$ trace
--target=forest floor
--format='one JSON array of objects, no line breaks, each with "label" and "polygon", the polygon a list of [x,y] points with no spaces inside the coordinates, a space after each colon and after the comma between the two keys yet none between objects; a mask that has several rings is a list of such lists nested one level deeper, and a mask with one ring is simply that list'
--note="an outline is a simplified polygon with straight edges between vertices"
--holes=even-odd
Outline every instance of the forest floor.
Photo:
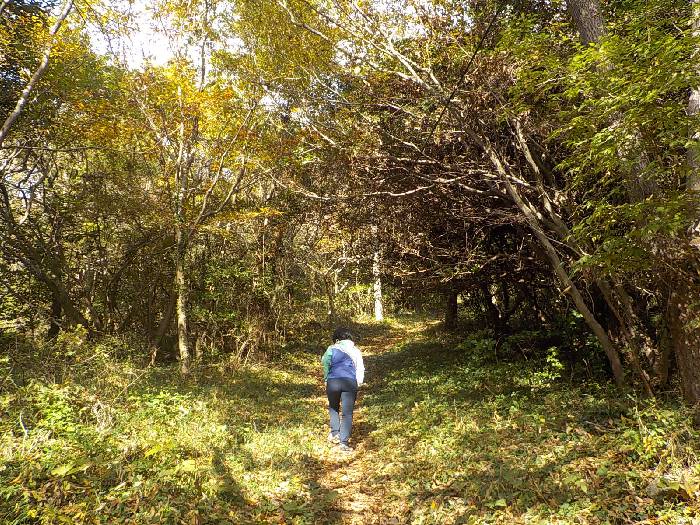
[{"label": "forest floor", "polygon": [[542,359],[498,355],[491,340],[478,334],[460,338],[443,335],[437,322],[413,319],[355,326],[367,368],[367,383],[359,394],[350,454],[341,454],[327,442],[327,415],[320,363],[323,340],[310,341],[275,361],[233,369],[222,366],[201,367],[190,379],[179,379],[173,367],[138,368],[111,346],[74,351],[71,366],[60,373],[45,366],[15,376],[0,394],[0,523],[127,523],[452,524],[699,524],[700,436],[691,426],[690,413],[672,399],[642,400],[631,394],[621,394],[603,380],[574,378],[552,353]]}]

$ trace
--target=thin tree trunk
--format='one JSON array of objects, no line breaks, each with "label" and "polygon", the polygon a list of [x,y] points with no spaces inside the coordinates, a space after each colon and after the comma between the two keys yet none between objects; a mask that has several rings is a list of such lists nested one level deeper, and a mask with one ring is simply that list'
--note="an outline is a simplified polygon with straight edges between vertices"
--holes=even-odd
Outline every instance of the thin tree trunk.
[{"label": "thin tree trunk", "polygon": [[670,327],[671,323],[668,314],[668,307],[666,313],[659,338],[659,355],[658,359],[654,364],[654,370],[656,378],[660,387],[664,387],[668,384],[670,369],[671,357],[673,354],[673,340]]},{"label": "thin tree trunk", "polygon": [[[188,185],[188,173],[185,160],[185,120],[183,115],[179,127],[179,148],[175,173],[176,202],[175,217],[175,282],[178,344],[180,363],[180,371],[182,375],[187,375],[190,370],[190,353],[188,343],[187,303],[188,289],[188,282],[186,270],[186,258],[189,239],[185,219],[185,207]],[[183,96],[178,88],[178,96]]]},{"label": "thin tree trunk", "polygon": [[641,351],[640,353],[645,356],[652,367],[659,383],[663,383],[662,378],[666,375],[667,363],[664,363],[664,359],[663,352],[659,345],[655,344],[652,338],[646,330],[644,324],[635,310],[632,299],[623,286],[619,283],[613,282],[613,287],[616,297],[620,303],[624,318],[628,324],[631,337],[636,341]]},{"label": "thin tree trunk", "polygon": [[328,276],[324,276],[324,285],[326,293],[328,305],[328,315],[331,321],[335,321],[337,318],[337,314],[335,306],[335,299],[334,288],[333,283],[329,282],[330,280]]},{"label": "thin tree trunk", "polygon": [[175,281],[176,296],[177,324],[178,345],[180,362],[180,370],[183,375],[187,375],[190,370],[190,354],[188,340],[187,305],[188,286],[186,270],[186,247],[187,243],[186,236],[179,224],[176,228]]},{"label": "thin tree trunk", "polygon": [[167,333],[169,327],[170,327],[176,307],[177,293],[175,289],[173,289],[168,296],[168,302],[165,310],[157,328],[152,337],[152,341],[155,346],[159,346]]},{"label": "thin tree trunk", "polygon": [[486,317],[489,327],[493,329],[496,335],[500,335],[502,332],[502,327],[500,313],[497,307],[494,303],[494,298],[490,286],[487,282],[482,282],[480,286],[483,298],[483,304],[485,311]]},{"label": "thin tree trunk", "polygon": [[372,268],[373,276],[374,317],[376,321],[383,321],[384,317],[382,291],[380,269],[380,255],[379,246],[378,229],[376,225],[372,225],[371,229],[373,240],[373,264]]},{"label": "thin tree trunk", "polygon": [[72,300],[67,291],[60,281],[49,278],[43,281],[48,285],[53,297],[60,303],[64,313],[72,325],[81,325],[89,331],[92,330],[89,322],[75,305]]},{"label": "thin tree trunk", "polygon": [[[639,357],[641,347],[638,341],[641,338],[636,334],[634,326],[634,314],[630,304],[624,304],[622,299],[618,290],[614,290],[604,282],[599,280],[598,286],[619,324],[621,333],[627,343],[629,359],[633,369],[640,379],[644,388],[645,393],[650,397],[654,396],[649,377],[642,367]],[[619,309],[616,302],[621,303]]]},{"label": "thin tree trunk", "polygon": [[199,362],[203,359],[204,353],[204,334],[198,334],[195,340],[195,362]]},{"label": "thin tree trunk", "polygon": [[457,323],[458,313],[458,293],[455,291],[449,291],[446,296],[445,325],[445,329],[454,329]]},{"label": "thin tree trunk", "polygon": [[47,338],[51,340],[58,336],[61,330],[62,306],[60,301],[56,294],[52,294],[51,306],[50,323],[49,328],[47,334]]},{"label": "thin tree trunk", "polygon": [[466,129],[472,139],[484,149],[502,179],[508,193],[523,214],[531,230],[542,246],[564,291],[569,294],[578,310],[598,340],[607,356],[617,385],[622,388],[625,384],[625,376],[618,352],[605,331],[588,307],[582,295],[564,269],[564,266],[556,250],[545,233],[535,213],[513,185],[500,159],[489,142],[482,139],[473,131]]},{"label": "thin tree trunk", "polygon": [[[700,199],[700,129],[696,127],[690,131],[690,146],[687,152],[687,161],[689,169],[687,183],[687,190],[693,194],[698,199]],[[700,114],[700,86],[695,86],[691,91],[687,111],[688,117],[698,117]],[[690,235],[691,237],[690,242],[695,248],[700,249],[700,202],[697,202],[696,209],[695,220],[691,229]],[[700,0],[691,0],[691,5],[693,13],[693,34],[696,38],[700,38]],[[700,49],[697,49],[693,57],[693,63],[696,71],[700,72]]]},{"label": "thin tree trunk", "polygon": [[[49,31],[49,42],[44,52],[41,63],[28,82],[21,94],[12,113],[6,118],[0,131],[0,147],[8,135],[10,129],[23,110],[29,100],[32,90],[47,69],[55,37],[63,23],[69,14],[73,6],[73,0],[68,0],[65,4],[59,16]],[[7,5],[3,3],[3,9]]]}]

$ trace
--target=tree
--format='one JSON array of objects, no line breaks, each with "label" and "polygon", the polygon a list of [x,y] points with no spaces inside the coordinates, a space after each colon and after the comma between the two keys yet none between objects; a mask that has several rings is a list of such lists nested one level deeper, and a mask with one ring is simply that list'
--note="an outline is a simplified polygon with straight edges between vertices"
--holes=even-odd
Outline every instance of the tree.
[{"label": "tree", "polygon": [[[338,29],[352,45],[342,45],[341,52],[349,63],[377,73],[385,84],[390,77],[402,86],[387,97],[374,97],[408,124],[394,133],[410,147],[413,162],[435,163],[434,144],[442,140],[464,150],[466,142],[479,161],[480,171],[490,174],[490,189],[516,211],[534,235],[562,291],[569,294],[607,354],[619,384],[623,383],[624,370],[620,350],[649,392],[649,382],[638,355],[650,340],[639,312],[646,315],[644,302],[636,303],[621,283],[626,279],[641,279],[640,272],[633,276],[629,265],[613,263],[603,269],[590,263],[592,255],[603,257],[606,244],[585,239],[579,234],[591,216],[586,210],[591,195],[601,191],[598,207],[629,215],[628,203],[637,213],[664,208],[629,193],[629,200],[622,205],[613,192],[623,187],[634,189],[642,178],[629,176],[642,158],[645,166],[665,166],[657,191],[669,191],[662,198],[675,210],[673,179],[677,170],[671,159],[677,150],[672,141],[666,150],[654,149],[652,140],[666,140],[648,120],[643,120],[639,111],[623,111],[634,101],[639,104],[639,97],[614,80],[623,68],[638,71],[650,65],[653,52],[631,33],[615,35],[601,48],[570,49],[565,45],[553,47],[563,68],[585,65],[587,77],[578,76],[568,93],[582,109],[569,113],[560,105],[556,89],[549,91],[553,104],[548,115],[560,115],[555,126],[542,125],[540,108],[524,106],[501,86],[516,84],[520,79],[510,74],[494,48],[507,55],[507,44],[497,45],[494,33],[508,35],[508,24],[519,25],[501,9],[486,15],[477,7],[472,12],[476,20],[467,39],[444,20],[438,10],[415,8],[411,23],[424,28],[420,37],[411,36],[391,6],[381,10],[349,3],[339,3],[335,11],[311,10],[282,3],[291,23],[325,42],[338,42]],[[544,139],[551,133],[566,133],[585,121],[602,145],[591,172],[601,176],[600,181],[615,180],[608,187],[577,179],[584,150],[591,147],[584,139],[574,144],[563,141],[545,150]],[[598,41],[606,31],[598,3],[574,2],[567,5],[585,43]],[[663,8],[654,4],[643,14],[635,15],[640,24],[654,19],[658,43],[676,38],[655,11]],[[650,255],[649,245],[662,241],[661,236],[647,235],[654,226],[639,222],[624,233],[630,240],[646,229],[634,246]],[[414,178],[412,192],[430,191],[444,180],[437,169],[419,182]],[[687,48],[686,43],[668,46],[663,65],[673,70]],[[457,67],[447,58],[448,52],[432,53],[435,48],[464,50],[466,40],[470,54],[461,53],[463,67]],[[678,97],[672,95],[674,87],[668,86],[663,104],[668,114],[678,119]],[[557,19],[556,7],[544,8],[535,15],[545,14],[538,27],[548,27],[549,21]],[[633,48],[645,58],[634,65],[625,61],[624,51]],[[644,109],[659,123],[664,117],[643,101]],[[593,311],[596,296],[606,303],[604,311]],[[523,61],[526,82],[533,69],[531,62]],[[401,166],[403,159],[382,157],[395,167]],[[590,99],[574,96],[593,87]],[[610,109],[625,119],[609,121]],[[461,185],[474,189],[475,176]],[[431,45],[431,39],[439,33],[440,46]],[[609,60],[615,65],[600,67],[598,60]],[[624,256],[643,262],[628,249]],[[502,120],[489,117],[495,107]],[[677,87],[689,76],[680,74]],[[461,134],[461,141],[454,140],[449,134]],[[599,118],[605,106],[607,122]],[[481,94],[477,99],[466,87]],[[558,77],[550,70],[547,78]],[[337,29],[328,32],[324,24]],[[605,96],[604,88],[615,95]],[[594,113],[598,121],[587,118]]]},{"label": "tree", "polygon": [[[689,172],[687,184],[687,189],[696,196],[700,193],[700,133],[697,129],[696,119],[700,114],[700,87],[696,86],[692,86],[690,92],[687,111],[688,115],[691,119],[690,146],[688,150],[687,157]],[[695,39],[700,39],[700,0],[691,0],[692,17],[691,20],[693,32],[692,33]],[[696,220],[693,228],[691,242],[700,250],[700,220]],[[693,59],[696,63],[695,69],[700,75],[700,66],[697,65],[699,54],[697,49],[693,55]]]},{"label": "tree", "polygon": [[372,225],[371,230],[373,241],[372,273],[373,277],[374,317],[376,321],[383,321],[384,317],[383,299],[382,295],[380,266],[381,260],[378,233],[378,228],[376,225]]},{"label": "tree", "polygon": [[586,45],[599,42],[606,32],[603,14],[599,0],[567,0],[567,8],[571,16],[580,35],[582,42]]},{"label": "tree", "polygon": [[[17,119],[28,102],[31,94],[36,84],[40,80],[47,68],[56,37],[63,23],[68,16],[73,6],[73,0],[68,0],[65,4],[48,33],[49,42],[44,51],[40,63],[25,86],[13,110],[6,118],[0,130],[0,145],[1,147],[8,134],[12,126]],[[6,4],[2,3],[3,9]],[[1,15],[3,10],[0,10]]]},{"label": "tree", "polygon": [[[73,6],[72,2],[67,2],[45,35],[39,32],[35,36],[39,45],[44,45],[39,61],[5,120],[0,133],[3,161],[0,185],[0,206],[2,231],[4,235],[3,254],[9,261],[22,264],[29,273],[45,285],[51,296],[52,310],[50,336],[57,335],[64,311],[71,323],[80,324],[89,329],[93,326],[76,303],[66,282],[62,244],[64,227],[57,213],[45,214],[48,224],[32,221],[32,215],[39,206],[46,212],[52,204],[53,187],[60,184],[59,174],[67,157],[75,156],[79,151],[62,145],[38,144],[43,133],[49,133],[58,118],[55,100],[42,93],[34,97],[39,81],[46,76],[52,77],[49,71],[49,61],[53,52],[60,52],[54,68],[59,71],[63,62],[74,53],[91,62],[93,58],[80,43],[74,31],[65,32],[60,39],[58,35]],[[59,91],[68,89],[68,99],[75,91],[75,81],[72,86],[60,85],[65,80],[59,73],[55,78],[47,78],[45,83]],[[17,14],[13,5],[7,13],[15,17],[18,24],[33,23],[35,14],[26,19],[21,9]],[[26,32],[19,30],[11,33],[7,44],[10,51],[18,44],[12,37],[26,38]],[[17,125],[22,114],[29,123],[18,129]],[[14,138],[14,144],[7,145],[7,138]],[[31,46],[26,40],[22,45]],[[30,98],[35,102],[30,106]]]}]

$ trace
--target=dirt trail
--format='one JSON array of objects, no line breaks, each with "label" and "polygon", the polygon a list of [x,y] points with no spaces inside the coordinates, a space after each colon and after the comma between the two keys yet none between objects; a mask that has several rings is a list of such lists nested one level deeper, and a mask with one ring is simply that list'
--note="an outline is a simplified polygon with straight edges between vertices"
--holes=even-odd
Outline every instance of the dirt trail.
[{"label": "dirt trail", "polygon": [[[382,509],[386,502],[381,491],[367,483],[370,472],[377,472],[377,466],[381,459],[377,457],[372,442],[371,429],[366,420],[363,398],[379,390],[382,386],[385,370],[390,363],[388,358],[392,348],[413,334],[401,333],[388,327],[380,333],[363,339],[358,345],[361,349],[367,370],[367,383],[360,389],[353,419],[353,428],[351,443],[356,451],[346,455],[329,445],[327,458],[324,462],[325,467],[320,482],[327,490],[336,492],[338,496],[334,506],[337,513],[332,522],[344,525],[366,525],[373,524],[390,525],[400,523],[394,518],[385,518]],[[327,399],[319,396],[318,403],[327,411]]]}]

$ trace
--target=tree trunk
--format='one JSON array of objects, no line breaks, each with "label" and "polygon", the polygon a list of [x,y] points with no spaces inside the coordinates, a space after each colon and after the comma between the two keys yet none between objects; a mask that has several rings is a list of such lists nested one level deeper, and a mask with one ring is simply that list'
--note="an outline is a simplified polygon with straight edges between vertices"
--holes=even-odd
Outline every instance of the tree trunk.
[{"label": "tree trunk", "polygon": [[384,317],[383,304],[380,269],[380,255],[379,246],[378,229],[376,225],[373,225],[371,229],[373,240],[373,263],[372,267],[373,277],[374,316],[376,321],[383,321]]},{"label": "tree trunk", "polygon": [[700,404],[700,335],[698,330],[690,327],[698,320],[693,317],[693,311],[690,306],[693,302],[689,287],[677,285],[671,291],[668,304],[667,317],[676,362],[681,378],[681,383],[683,395],[687,403],[694,405]]},{"label": "tree trunk", "polygon": [[664,356],[664,353],[660,345],[656,344],[647,329],[646,324],[637,312],[642,312],[646,310],[643,305],[641,308],[635,309],[632,298],[621,284],[613,281],[613,286],[614,294],[619,302],[623,316],[629,328],[630,336],[635,340],[641,355],[645,356],[647,361],[651,365],[657,381],[660,385],[665,383],[668,369],[668,356]]},{"label": "tree trunk", "polygon": [[72,325],[82,325],[87,331],[92,331],[90,323],[75,305],[64,287],[57,281],[52,280],[47,283],[54,297],[59,301],[66,316]]},{"label": "tree trunk", "polygon": [[[649,163],[645,152],[635,151],[641,148],[642,136],[638,129],[634,129],[630,144],[618,148],[617,155],[623,165],[623,174],[625,178],[625,187],[630,202],[640,202],[653,193],[655,189],[654,181],[645,178],[644,173]],[[606,33],[605,22],[599,0],[567,0],[568,11],[573,20],[582,42],[586,45],[598,42]],[[623,123],[623,114],[615,113],[612,127],[618,127]]]},{"label": "tree trunk", "polygon": [[659,358],[654,365],[654,369],[655,375],[660,387],[664,387],[668,384],[670,369],[671,357],[673,354],[673,340],[671,330],[671,320],[669,317],[669,307],[667,310],[661,330],[659,338]]},{"label": "tree trunk", "polygon": [[599,0],[567,0],[567,8],[576,28],[580,35],[582,41],[585,45],[598,42],[601,37],[605,35],[605,23]]},{"label": "tree trunk", "polygon": [[195,340],[195,359],[198,363],[203,359],[204,351],[204,334],[198,334]]},{"label": "tree trunk", "polygon": [[331,321],[335,321],[337,318],[337,314],[335,306],[335,292],[334,286],[330,279],[327,275],[324,275],[323,281],[327,299],[328,307],[327,313]]},{"label": "tree trunk", "polygon": [[51,340],[57,337],[60,331],[61,327],[62,310],[62,306],[60,301],[56,294],[52,294],[51,307],[50,321],[50,325],[47,334],[47,338]]},{"label": "tree trunk", "polygon": [[187,375],[190,370],[190,353],[188,343],[187,306],[188,284],[186,270],[186,253],[187,241],[185,232],[182,231],[182,227],[179,223],[176,227],[175,273],[176,304],[178,345],[180,362],[180,370],[183,375]]},{"label": "tree trunk", "polygon": [[175,289],[173,289],[168,296],[168,302],[165,310],[156,330],[152,335],[152,343],[158,347],[167,333],[172,321],[173,316],[176,307],[177,293]]},{"label": "tree trunk", "polygon": [[500,335],[502,331],[501,315],[494,301],[494,297],[489,284],[484,282],[480,285],[483,298],[483,304],[485,311],[486,317],[489,327],[493,329],[496,335]]},{"label": "tree trunk", "polygon": [[636,317],[633,311],[631,304],[623,302],[622,293],[627,294],[617,286],[614,291],[608,284],[600,279],[597,283],[603,295],[606,302],[611,310],[617,321],[619,326],[620,332],[627,344],[627,355],[634,371],[642,382],[645,392],[648,396],[653,397],[654,393],[648,375],[642,366],[639,357],[643,343],[640,341],[642,337],[638,335],[635,326]]},{"label": "tree trunk", "polygon": [[607,356],[610,363],[612,372],[617,385],[622,388],[625,384],[625,376],[618,352],[610,340],[607,334],[588,307],[580,292],[564,270],[562,262],[546,235],[536,223],[532,228],[534,234],[542,244],[554,270],[555,274],[559,280],[565,292],[569,294],[578,310],[598,340]]},{"label": "tree trunk", "polygon": [[458,293],[455,291],[448,291],[446,298],[446,302],[445,319],[444,323],[446,329],[454,329],[457,323],[458,313]]},{"label": "tree trunk", "polygon": [[[185,207],[188,190],[188,162],[186,162],[186,145],[185,124],[184,116],[179,125],[179,144],[177,160],[175,167],[175,185],[176,195],[174,219],[175,223],[175,282],[178,344],[180,363],[180,371],[183,376],[189,374],[191,360],[188,342],[187,309],[187,299],[189,288],[186,270],[186,259],[189,240],[187,227],[185,218],[186,214]],[[182,91],[178,86],[178,94],[182,107]]]},{"label": "tree trunk", "polygon": [[607,356],[617,385],[622,388],[625,384],[625,376],[618,352],[605,331],[588,307],[582,295],[564,269],[564,265],[541,225],[536,213],[511,182],[507,172],[497,153],[489,142],[478,136],[475,132],[465,128],[470,137],[486,152],[501,178],[508,193],[517,207],[523,214],[532,232],[538,240],[551,264],[555,274],[561,285],[564,293],[568,293],[572,299],[576,307],[598,340]]},{"label": "tree trunk", "polygon": [[[687,161],[689,169],[687,183],[687,190],[693,194],[696,199],[700,199],[700,130],[697,126],[691,129],[690,134],[690,146],[687,153]],[[700,86],[695,86],[691,91],[687,111],[688,116],[693,117],[700,115]],[[690,242],[695,248],[700,249],[700,202],[696,204],[695,219],[690,232]],[[700,0],[691,0],[691,5],[693,13],[693,34],[696,38],[700,38]],[[693,61],[696,71],[700,70],[700,48],[694,54]]]},{"label": "tree trunk", "polygon": [[5,120],[0,130],[0,147],[8,135],[10,129],[21,113],[24,108],[31,98],[31,94],[35,86],[41,79],[48,66],[52,50],[55,43],[55,38],[62,25],[69,14],[73,7],[73,0],[68,0],[65,4],[59,16],[54,23],[49,32],[49,37],[48,44],[44,52],[40,63],[23,90],[13,110]]}]

